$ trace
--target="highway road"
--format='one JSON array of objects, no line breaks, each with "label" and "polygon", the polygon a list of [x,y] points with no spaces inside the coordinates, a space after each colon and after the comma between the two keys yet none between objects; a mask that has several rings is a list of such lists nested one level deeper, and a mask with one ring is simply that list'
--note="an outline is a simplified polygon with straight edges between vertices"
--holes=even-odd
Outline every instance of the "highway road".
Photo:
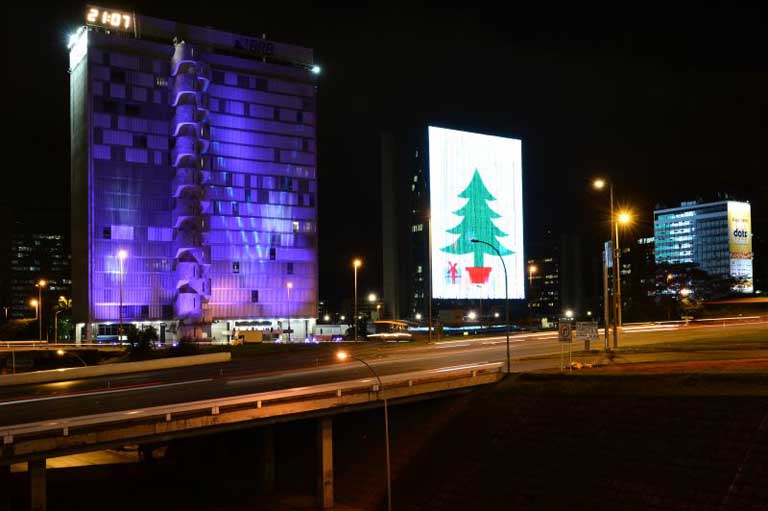
[{"label": "highway road", "polygon": [[[368,370],[357,361],[335,362],[328,350],[304,350],[299,353],[234,360],[228,363],[52,383],[0,388],[0,426],[4,426],[151,406],[320,384],[346,380],[371,378]],[[425,346],[381,349],[364,345],[343,346],[363,357],[382,375],[475,363],[504,361],[506,348],[504,335],[444,341]],[[768,339],[768,318],[755,317],[690,324],[646,325],[627,326],[620,345],[627,346],[695,339]],[[527,358],[559,354],[561,349],[556,332],[514,334],[510,340],[513,372],[552,366],[552,360],[519,360]],[[574,343],[573,350],[582,349],[583,343]],[[592,343],[598,350],[603,344],[602,340]]]}]

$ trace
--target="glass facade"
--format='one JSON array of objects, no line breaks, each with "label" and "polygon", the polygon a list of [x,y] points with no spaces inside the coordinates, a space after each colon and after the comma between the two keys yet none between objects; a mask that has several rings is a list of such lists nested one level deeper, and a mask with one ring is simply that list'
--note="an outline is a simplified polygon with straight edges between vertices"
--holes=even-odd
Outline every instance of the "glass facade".
[{"label": "glass facade", "polygon": [[[683,202],[680,207],[654,211],[655,264],[696,264],[698,268],[717,278],[736,278],[742,280],[746,278],[750,283],[746,286],[740,286],[739,290],[751,292],[752,267],[751,236],[750,228],[734,228],[734,218],[738,216],[738,222],[750,225],[749,204],[731,201],[724,201],[712,203]],[[734,242],[734,238],[746,240],[751,248],[745,252],[738,248],[739,241]]]},{"label": "glass facade", "polygon": [[75,320],[90,327],[78,331],[78,339],[97,336],[100,325],[123,321],[161,323],[170,339],[186,336],[228,340],[236,324],[259,319],[259,326],[280,333],[283,318],[314,320],[317,308],[316,177],[315,87],[311,79],[312,50],[268,42],[252,45],[242,36],[139,16],[140,37],[85,29],[71,51],[73,230],[73,255],[85,261],[74,269],[76,300],[88,305],[75,308]]}]

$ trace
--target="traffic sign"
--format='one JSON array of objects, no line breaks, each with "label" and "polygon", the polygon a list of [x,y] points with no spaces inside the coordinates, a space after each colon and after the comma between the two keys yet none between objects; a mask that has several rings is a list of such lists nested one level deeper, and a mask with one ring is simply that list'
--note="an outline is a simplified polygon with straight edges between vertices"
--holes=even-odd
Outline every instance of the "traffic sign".
[{"label": "traffic sign", "polygon": [[559,325],[559,342],[568,343],[572,343],[572,332],[573,332],[571,323],[561,322]]},{"label": "traffic sign", "polygon": [[596,322],[592,321],[588,322],[577,322],[576,327],[575,336],[576,340],[596,340],[599,338],[598,331],[598,326]]}]

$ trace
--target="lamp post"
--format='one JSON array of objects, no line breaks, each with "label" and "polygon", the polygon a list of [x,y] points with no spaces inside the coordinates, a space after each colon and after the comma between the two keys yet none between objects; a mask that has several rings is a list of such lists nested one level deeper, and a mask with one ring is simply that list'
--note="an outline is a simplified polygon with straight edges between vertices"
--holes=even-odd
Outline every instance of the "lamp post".
[{"label": "lamp post", "polygon": [[505,310],[506,332],[506,372],[510,373],[510,336],[509,313],[508,290],[508,282],[506,266],[504,260],[499,251],[496,247],[487,242],[472,238],[471,243],[482,243],[492,248],[496,253],[501,261],[504,270],[505,292]]},{"label": "lamp post", "polygon": [[[619,337],[619,328],[622,324],[622,313],[621,290],[619,228],[619,224],[625,225],[630,223],[632,219],[630,213],[623,211],[616,214],[614,207],[613,183],[601,178],[593,180],[593,187],[598,190],[603,190],[607,185],[609,189],[610,205],[611,235],[611,242],[613,254],[613,281],[612,285],[613,295],[613,330],[614,334],[613,345],[614,349],[618,347]],[[608,329],[608,323],[606,323],[606,333]]]},{"label": "lamp post", "polygon": [[290,281],[286,283],[287,296],[288,304],[288,342],[291,342],[291,313],[290,309],[291,305],[290,296],[291,290],[294,284]]},{"label": "lamp post", "polygon": [[61,309],[57,311],[56,310],[55,315],[54,342],[58,342],[58,316],[62,311],[63,313],[63,309]]},{"label": "lamp post", "polygon": [[358,304],[357,293],[357,274],[358,268],[362,265],[362,261],[358,258],[353,260],[354,276],[354,312],[353,316],[354,326],[354,340],[357,341],[358,339],[358,325],[359,321],[357,309]]},{"label": "lamp post", "polygon": [[29,302],[31,306],[35,308],[35,320],[38,320],[39,316],[39,303],[37,299],[33,299]]},{"label": "lamp post", "polygon": [[46,286],[47,282],[43,279],[40,279],[36,285],[38,289],[38,293],[37,317],[39,325],[39,340],[42,341],[42,312],[43,307],[42,292],[42,288]]},{"label": "lamp post", "polygon": [[[387,398],[383,399],[385,434],[386,468],[387,494],[387,510],[392,511],[391,482],[390,455],[388,416]],[[340,351],[336,353],[337,360],[344,361],[350,358],[360,362],[365,365],[378,381],[378,389],[377,394],[380,399],[383,388],[382,382],[376,371],[366,362],[362,359],[354,356],[345,351]]]},{"label": "lamp post", "polygon": [[124,261],[128,255],[126,250],[122,249],[118,251],[119,267],[119,319],[118,338],[118,342],[121,342],[123,337],[123,292],[124,270]]}]

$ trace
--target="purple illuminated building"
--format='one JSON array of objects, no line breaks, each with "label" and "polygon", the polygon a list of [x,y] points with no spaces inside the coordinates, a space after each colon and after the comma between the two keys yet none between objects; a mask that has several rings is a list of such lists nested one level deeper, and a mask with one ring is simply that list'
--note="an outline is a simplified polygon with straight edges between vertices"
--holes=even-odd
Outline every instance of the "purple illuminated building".
[{"label": "purple illuminated building", "polygon": [[72,201],[72,256],[73,298],[77,340],[116,338],[121,311],[124,324],[154,325],[166,343],[185,337],[228,341],[235,330],[262,330],[267,338],[287,338],[290,323],[293,339],[304,339],[313,328],[317,311],[317,216],[315,67],[310,49],[127,13],[87,8],[85,25],[70,40],[70,73]]}]

